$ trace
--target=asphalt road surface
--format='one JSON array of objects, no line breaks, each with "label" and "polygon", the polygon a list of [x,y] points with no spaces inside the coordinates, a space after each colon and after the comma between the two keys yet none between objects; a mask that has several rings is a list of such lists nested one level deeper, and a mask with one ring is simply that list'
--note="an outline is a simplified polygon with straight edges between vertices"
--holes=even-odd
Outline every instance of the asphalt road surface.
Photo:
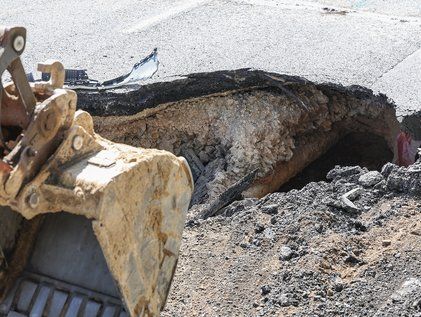
[{"label": "asphalt road surface", "polygon": [[398,115],[421,109],[421,1],[417,0],[279,0],[96,0],[84,1],[0,0],[0,24],[26,26],[28,30],[28,43],[24,58],[27,71],[34,70],[36,62],[52,58],[61,60],[67,68],[87,68],[91,78],[103,80],[128,72],[136,61],[158,47],[161,64],[154,80],[167,80],[173,76],[199,72],[247,67],[301,76],[317,82],[331,81],[346,85],[357,84],[385,93],[398,104]]}]

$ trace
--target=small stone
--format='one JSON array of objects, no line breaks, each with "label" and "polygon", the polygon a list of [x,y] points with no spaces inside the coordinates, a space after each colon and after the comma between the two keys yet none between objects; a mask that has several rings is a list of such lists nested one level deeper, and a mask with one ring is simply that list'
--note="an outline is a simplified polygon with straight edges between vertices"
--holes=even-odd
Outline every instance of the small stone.
[{"label": "small stone", "polygon": [[323,229],[323,225],[321,224],[317,224],[315,225],[315,229],[318,233],[322,233],[324,228]]},{"label": "small stone", "polygon": [[199,152],[198,156],[201,161],[203,164],[207,164],[210,160],[210,159],[209,155],[204,151],[200,151],[202,152]]},{"label": "small stone", "polygon": [[322,260],[320,264],[320,267],[324,269],[331,269],[332,267],[326,260]]},{"label": "small stone", "polygon": [[278,213],[278,205],[276,204],[270,204],[272,205],[268,205],[264,206],[261,208],[262,212],[267,213],[265,214],[273,215]]},{"label": "small stone", "polygon": [[379,191],[383,191],[387,188],[386,187],[387,184],[385,180],[383,180],[381,181],[374,186],[374,190],[375,189]]},{"label": "small stone", "polygon": [[353,264],[357,264],[361,262],[361,260],[357,258],[357,257],[352,254],[349,254],[346,258],[345,256],[344,262],[346,263]]},{"label": "small stone", "polygon": [[186,222],[186,227],[189,227],[200,226],[200,222],[198,222],[198,221],[194,219],[191,219]]},{"label": "small stone", "polygon": [[370,268],[368,269],[364,272],[364,274],[365,276],[374,278],[376,275],[376,271]]},{"label": "small stone", "polygon": [[383,240],[382,242],[382,246],[385,247],[392,245],[391,244],[391,240]]},{"label": "small stone", "polygon": [[253,239],[252,244],[258,247],[261,245],[261,241],[260,241],[257,239]]},{"label": "small stone", "polygon": [[272,229],[268,228],[267,228],[263,231],[265,238],[269,239],[273,239],[275,237],[275,233]]},{"label": "small stone", "polygon": [[346,211],[347,211],[351,213],[356,213],[361,212],[361,209],[358,207],[352,202],[344,195],[340,197],[340,201],[339,206]]},{"label": "small stone", "polygon": [[388,162],[383,166],[381,170],[381,174],[382,174],[384,178],[386,178],[390,175],[393,170],[398,169],[398,166],[392,163]]},{"label": "small stone", "polygon": [[290,306],[291,304],[290,300],[289,299],[287,294],[281,294],[278,299],[280,305],[284,307]]},{"label": "small stone", "polygon": [[206,154],[211,155],[215,152],[215,147],[213,146],[206,145],[204,151],[205,149]]},{"label": "small stone", "polygon": [[358,187],[351,190],[345,194],[343,196],[347,198],[351,201],[352,201],[359,197],[364,191],[361,187]]},{"label": "small stone", "polygon": [[374,186],[375,185],[383,180],[383,176],[380,172],[376,171],[371,171],[369,172],[364,174],[359,177],[358,182],[362,185],[366,187]]},{"label": "small stone", "polygon": [[421,236],[421,230],[416,229],[411,231],[409,232],[414,235]]},{"label": "small stone", "polygon": [[362,232],[366,232],[367,230],[367,226],[365,225],[361,222],[357,220],[353,224],[355,229]]},{"label": "small stone", "polygon": [[279,259],[283,261],[287,261],[291,259],[294,255],[294,251],[290,248],[287,246],[282,246],[280,250],[280,254]]},{"label": "small stone", "polygon": [[335,283],[334,288],[334,289],[336,292],[340,292],[342,291],[344,287],[342,283],[338,282],[339,283]]},{"label": "small stone", "polygon": [[358,166],[349,167],[345,167],[335,166],[335,168],[328,172],[327,176],[326,177],[327,180],[332,180],[340,178],[344,178],[348,177],[352,175],[358,174],[362,172],[362,168]]},{"label": "small stone", "polygon": [[269,285],[265,285],[261,287],[261,292],[262,296],[264,296],[270,293],[271,291],[271,287]]},{"label": "small stone", "polygon": [[255,225],[255,233],[259,234],[260,233],[264,231],[265,229],[266,228],[262,225],[258,223]]}]

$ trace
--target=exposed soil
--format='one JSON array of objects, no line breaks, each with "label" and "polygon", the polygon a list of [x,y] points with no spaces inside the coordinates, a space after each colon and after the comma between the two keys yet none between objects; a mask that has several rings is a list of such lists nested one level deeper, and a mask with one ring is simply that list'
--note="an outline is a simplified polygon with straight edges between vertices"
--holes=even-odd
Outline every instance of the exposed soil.
[{"label": "exposed soil", "polygon": [[[310,183],[300,190],[270,194],[261,199],[247,199],[236,202],[225,208],[223,215],[203,221],[191,221],[185,229],[180,259],[175,279],[164,316],[421,316],[421,204],[419,198],[421,179],[420,164],[410,171],[388,164],[374,186],[363,186],[360,177],[368,171],[359,167],[343,168],[337,167],[328,174],[329,182]],[[340,196],[354,188],[361,188],[360,195],[353,201],[360,210],[352,212],[341,205]]]}]

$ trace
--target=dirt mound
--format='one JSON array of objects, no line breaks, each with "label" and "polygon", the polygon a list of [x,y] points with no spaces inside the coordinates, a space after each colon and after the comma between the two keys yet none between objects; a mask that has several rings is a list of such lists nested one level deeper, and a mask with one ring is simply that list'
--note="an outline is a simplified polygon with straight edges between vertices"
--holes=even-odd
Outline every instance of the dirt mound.
[{"label": "dirt mound", "polygon": [[386,164],[381,174],[358,167],[337,167],[328,173],[328,182],[310,183],[300,190],[270,194],[261,199],[247,199],[236,202],[225,208],[222,215],[203,221],[191,221],[185,230],[180,260],[165,316],[417,316],[421,315],[421,204],[419,198],[421,179],[421,165],[416,165],[408,169],[398,168],[392,164]]}]

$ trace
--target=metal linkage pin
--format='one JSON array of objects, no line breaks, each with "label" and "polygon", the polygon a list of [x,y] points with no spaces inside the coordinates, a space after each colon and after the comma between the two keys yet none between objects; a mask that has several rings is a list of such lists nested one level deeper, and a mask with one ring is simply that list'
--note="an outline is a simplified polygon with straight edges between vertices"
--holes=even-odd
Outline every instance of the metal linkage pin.
[{"label": "metal linkage pin", "polygon": [[25,44],[25,40],[23,36],[19,35],[14,39],[13,44],[13,49],[18,53],[20,53],[24,48]]}]

